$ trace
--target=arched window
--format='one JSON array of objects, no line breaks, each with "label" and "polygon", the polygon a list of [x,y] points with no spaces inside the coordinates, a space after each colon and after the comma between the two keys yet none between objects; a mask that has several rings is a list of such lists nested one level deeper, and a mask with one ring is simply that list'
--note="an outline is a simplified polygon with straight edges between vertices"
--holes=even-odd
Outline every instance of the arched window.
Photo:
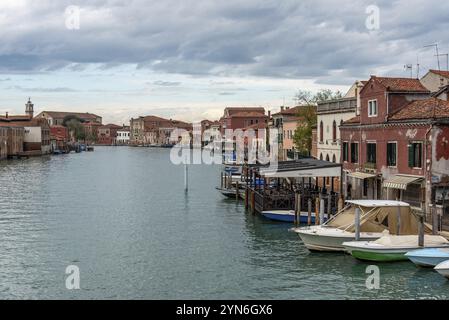
[{"label": "arched window", "polygon": [[332,160],[333,163],[336,163],[336,157],[334,153]]},{"label": "arched window", "polygon": [[330,162],[328,161],[330,161],[329,155],[326,155],[326,161]]},{"label": "arched window", "polygon": [[320,124],[320,142],[323,142],[324,140],[324,136],[323,138],[324,134],[324,128],[323,121],[321,121]]},{"label": "arched window", "polygon": [[336,142],[337,138],[337,125],[335,120],[333,121],[332,136],[333,142]]},{"label": "arched window", "polygon": [[320,160],[323,160],[323,156],[320,152]]}]

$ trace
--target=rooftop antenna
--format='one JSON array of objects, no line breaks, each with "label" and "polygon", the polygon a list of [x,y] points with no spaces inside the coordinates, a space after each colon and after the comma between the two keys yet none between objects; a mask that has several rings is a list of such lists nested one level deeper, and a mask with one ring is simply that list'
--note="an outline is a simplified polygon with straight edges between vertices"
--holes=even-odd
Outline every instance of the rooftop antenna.
[{"label": "rooftop antenna", "polygon": [[419,60],[419,56],[417,53],[417,79],[419,79],[420,67]]},{"label": "rooftop antenna", "polygon": [[431,47],[435,47],[436,51],[437,62],[438,66],[438,71],[441,71],[439,57],[440,56],[438,47],[438,43],[434,43],[436,44],[432,44],[424,46],[424,48]]},{"label": "rooftop antenna", "polygon": [[449,54],[447,53],[443,53],[445,54],[438,54],[438,56],[445,56],[446,58],[446,71],[449,71]]},{"label": "rooftop antenna", "polygon": [[407,72],[407,70],[410,70],[410,78],[413,78],[413,65],[411,64],[406,64],[405,66],[404,64],[404,68]]}]

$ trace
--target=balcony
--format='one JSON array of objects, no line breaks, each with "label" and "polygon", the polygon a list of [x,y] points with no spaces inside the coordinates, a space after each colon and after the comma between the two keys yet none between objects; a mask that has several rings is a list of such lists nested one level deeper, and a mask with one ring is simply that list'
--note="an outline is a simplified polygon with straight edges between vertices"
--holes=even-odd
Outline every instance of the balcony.
[{"label": "balcony", "polygon": [[318,114],[322,113],[326,113],[336,111],[355,111],[357,107],[357,99],[355,98],[343,98],[336,100],[332,100],[319,103],[318,102],[317,111]]}]

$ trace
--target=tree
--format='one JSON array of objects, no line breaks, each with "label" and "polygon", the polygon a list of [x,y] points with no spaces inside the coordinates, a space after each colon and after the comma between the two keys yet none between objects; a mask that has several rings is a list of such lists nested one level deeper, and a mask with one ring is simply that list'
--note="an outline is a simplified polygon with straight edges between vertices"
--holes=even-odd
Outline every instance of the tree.
[{"label": "tree", "polygon": [[306,90],[300,90],[302,89],[298,90],[294,97],[294,101],[295,100],[297,105],[315,105],[319,102],[320,102],[342,98],[343,94],[339,91],[333,91],[329,89],[323,89],[314,94],[310,91]]},{"label": "tree", "polygon": [[317,125],[316,105],[320,102],[337,99],[342,97],[342,93],[339,91],[333,91],[329,89],[323,89],[315,94],[306,90],[298,90],[294,98],[296,100],[297,104],[301,106],[297,115],[301,119],[299,122],[294,134],[293,139],[295,145],[300,154],[310,156],[312,145],[312,128]]},{"label": "tree", "polygon": [[74,137],[76,141],[85,140],[86,137],[84,128],[82,124],[82,120],[74,116],[69,115],[65,117],[63,121],[63,125],[68,128],[68,130],[71,136]]}]

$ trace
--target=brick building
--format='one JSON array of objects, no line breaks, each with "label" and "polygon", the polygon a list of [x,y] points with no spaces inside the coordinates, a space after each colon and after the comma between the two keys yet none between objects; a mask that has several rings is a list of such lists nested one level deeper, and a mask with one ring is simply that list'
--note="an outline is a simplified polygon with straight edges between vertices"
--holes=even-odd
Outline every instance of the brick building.
[{"label": "brick building", "polygon": [[224,113],[220,121],[221,126],[221,130],[222,136],[225,132],[225,130],[230,129],[234,130],[239,129],[243,129],[256,124],[261,123],[268,124],[269,116],[265,115],[265,109],[260,107],[229,107],[224,109]]},{"label": "brick building", "polygon": [[447,150],[447,144],[449,140],[449,102],[431,97],[430,92],[416,79],[394,78],[384,78],[372,76],[360,93],[361,106],[360,115],[347,121],[340,127],[342,144],[341,152],[344,171],[344,193],[346,197],[376,199],[400,199],[418,207],[424,204],[425,211],[430,214],[430,204],[438,202],[449,183],[449,154]]}]

